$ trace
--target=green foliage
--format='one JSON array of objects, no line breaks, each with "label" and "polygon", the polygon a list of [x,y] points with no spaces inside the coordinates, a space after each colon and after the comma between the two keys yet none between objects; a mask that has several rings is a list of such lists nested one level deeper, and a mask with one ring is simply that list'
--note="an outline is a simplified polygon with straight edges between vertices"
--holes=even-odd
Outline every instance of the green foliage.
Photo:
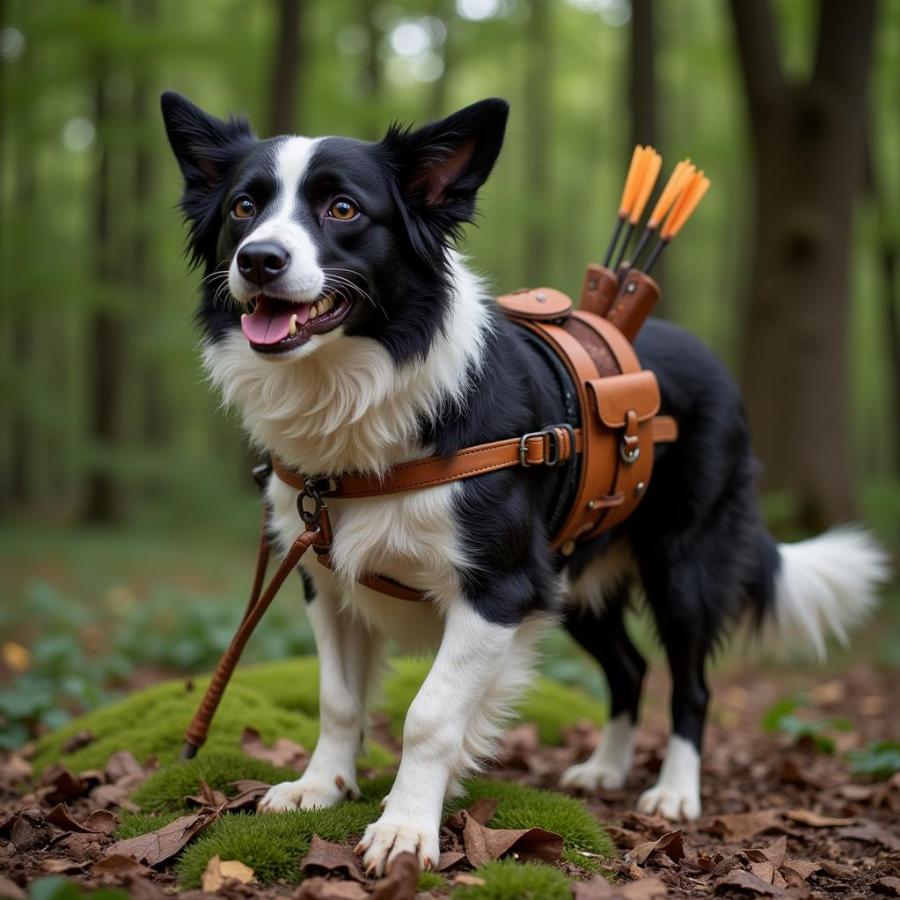
[{"label": "green foliage", "polygon": [[148,813],[183,810],[185,797],[198,793],[201,781],[231,797],[236,793],[232,783],[242,779],[252,779],[272,784],[297,778],[297,773],[290,769],[277,767],[263,760],[254,759],[239,751],[227,751],[211,752],[204,748],[197,757],[188,761],[177,761],[162,767],[137,789],[130,799]]},{"label": "green foliage", "polygon": [[[566,850],[580,850],[606,857],[613,855],[614,849],[610,840],[597,821],[580,800],[562,794],[507,782],[477,779],[467,783],[465,796],[454,803],[455,808],[463,808],[475,800],[490,798],[498,800],[497,810],[489,823],[490,827],[516,829],[538,827],[558,833],[564,838]],[[575,855],[573,860],[582,867],[591,868],[590,862],[585,863],[586,858]]]},{"label": "green foliage", "polygon": [[420,873],[417,883],[417,892],[440,891],[446,891],[449,886],[447,880],[444,876],[437,872],[426,870]]},{"label": "green foliage", "polygon": [[896,772],[900,771],[900,742],[892,741],[870,742],[865,749],[848,752],[847,756],[851,763],[851,769],[854,774],[869,776],[879,780],[885,780],[889,778]]},{"label": "green foliage", "polygon": [[186,850],[180,859],[177,867],[179,883],[186,888],[197,887],[208,860],[217,854],[223,859],[239,859],[253,869],[258,880],[265,883],[278,880],[294,883],[300,880],[299,862],[308,850],[312,835],[316,834],[328,841],[344,841],[362,834],[366,826],[376,819],[379,813],[378,803],[372,801],[348,801],[334,808],[263,815],[234,814],[223,817]]},{"label": "green foliage", "polygon": [[94,890],[86,890],[76,883],[61,876],[50,876],[33,881],[28,887],[28,894],[29,900],[84,900],[89,897],[93,900],[129,900],[129,894],[125,891],[112,888],[102,888]]},{"label": "green foliage", "polygon": [[762,725],[765,730],[771,732],[779,732],[789,735],[796,742],[804,741],[823,753],[833,754],[835,750],[834,733],[852,730],[852,722],[844,718],[835,717],[819,720],[813,720],[796,714],[805,704],[803,697],[786,697],[776,702],[763,716]]},{"label": "green foliage", "polygon": [[452,894],[454,900],[571,900],[571,890],[567,879],[560,871],[550,866],[536,863],[522,863],[508,859],[492,862],[471,873],[486,880],[484,885],[471,885],[458,888]]}]

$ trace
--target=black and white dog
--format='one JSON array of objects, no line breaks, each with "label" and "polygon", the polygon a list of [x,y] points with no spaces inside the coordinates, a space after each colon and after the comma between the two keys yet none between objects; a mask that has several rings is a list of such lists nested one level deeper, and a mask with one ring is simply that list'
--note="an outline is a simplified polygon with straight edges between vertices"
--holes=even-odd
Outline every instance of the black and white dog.
[{"label": "black and white dog", "polygon": [[[659,377],[664,410],[680,424],[679,442],[658,448],[654,479],[638,512],[613,532],[564,560],[548,549],[550,521],[568,484],[561,469],[510,469],[426,490],[331,504],[334,571],[304,560],[304,577],[321,666],[321,735],[302,778],[273,787],[260,805],[263,811],[330,806],[355,791],[355,756],[388,641],[407,650],[437,647],[436,660],[405,718],[402,762],[381,816],[359,843],[367,868],[379,873],[403,850],[417,853],[423,865],[436,863],[442,805],[461,777],[489,755],[510,707],[529,679],[537,638],[558,617],[604,668],[612,695],[611,719],[593,756],[563,773],[561,784],[586,790],[622,787],[629,768],[645,664],[622,625],[633,583],[638,581],[666,650],[673,680],[671,737],[658,783],[640,797],[640,810],[694,820],[700,813],[700,750],[708,696],[704,661],[729,627],[748,615],[797,633],[822,652],[827,630],[839,636],[875,603],[874,587],[888,575],[885,557],[865,531],[842,529],[790,546],[778,545],[761,524],[755,485],[757,472],[739,392],[705,346],[675,326],[650,320],[636,344],[642,363]],[[306,473],[383,472],[399,462],[529,432],[566,419],[562,383],[539,345],[499,314],[487,288],[451,247],[500,151],[508,113],[506,102],[487,99],[417,131],[392,127],[380,143],[339,137],[256,139],[244,119],[218,120],[171,92],[161,102],[168,135],[185,180],[183,205],[192,260],[206,271],[200,313],[205,367],[227,404],[238,408],[253,443]],[[266,491],[282,545],[300,531],[295,492],[273,477]],[[410,603],[370,591],[355,580],[364,571],[379,572],[428,593],[431,603]]]}]

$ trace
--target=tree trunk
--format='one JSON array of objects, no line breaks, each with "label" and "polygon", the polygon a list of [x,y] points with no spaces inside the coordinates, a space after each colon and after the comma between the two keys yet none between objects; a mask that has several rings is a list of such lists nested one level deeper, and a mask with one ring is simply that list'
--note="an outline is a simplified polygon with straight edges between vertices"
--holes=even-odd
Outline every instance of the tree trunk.
[{"label": "tree trunk", "polygon": [[270,116],[270,134],[276,135],[295,132],[302,118],[298,108],[300,64],[303,50],[302,35],[304,0],[277,0],[276,6],[277,10],[274,61],[271,90],[272,104]]},{"label": "tree trunk", "polygon": [[[656,49],[655,26],[656,0],[631,0],[631,17],[629,65],[629,103],[631,114],[631,139],[626,158],[630,159],[632,146],[649,144],[659,148],[660,137],[658,125],[656,72],[655,67]],[[665,255],[654,266],[653,277],[660,285],[665,285]],[[665,296],[663,294],[655,310],[657,315],[663,313]],[[662,178],[666,178],[666,173],[662,173]]]},{"label": "tree trunk", "polygon": [[119,441],[122,398],[122,360],[125,332],[119,314],[109,306],[113,275],[111,239],[112,171],[107,132],[109,115],[106,93],[107,69],[105,60],[98,60],[95,81],[95,122],[99,145],[93,205],[93,264],[94,282],[100,293],[99,307],[90,318],[87,339],[88,396],[90,405],[89,426],[92,444],[91,461],[86,484],[85,517],[89,522],[108,523],[121,518],[122,502],[120,487],[111,467],[112,457]]},{"label": "tree trunk", "polygon": [[850,246],[853,211],[863,172],[864,99],[874,27],[874,1],[821,0],[815,66],[808,84],[789,84],[783,75],[769,0],[731,0],[753,135],[756,208],[749,295],[744,333],[743,374],[746,400],[757,451],[765,465],[764,487],[790,490],[796,498],[796,524],[811,531],[852,516],[855,507],[847,432],[847,340]]},{"label": "tree trunk", "polygon": [[548,279],[548,262],[551,256],[549,218],[545,212],[550,206],[549,152],[548,137],[552,132],[550,97],[552,62],[549,0],[532,0],[526,40],[525,89],[524,115],[527,139],[525,145],[526,182],[530,199],[526,210],[527,224],[524,245],[525,256],[522,269],[527,285],[543,284]]}]

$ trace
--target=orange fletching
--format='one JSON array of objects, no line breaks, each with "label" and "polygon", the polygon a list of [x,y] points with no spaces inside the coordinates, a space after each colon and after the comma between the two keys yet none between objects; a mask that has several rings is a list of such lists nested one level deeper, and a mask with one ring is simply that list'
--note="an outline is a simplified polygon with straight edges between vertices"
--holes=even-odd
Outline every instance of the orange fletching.
[{"label": "orange fletching", "polygon": [[647,147],[647,160],[641,171],[641,177],[631,206],[629,220],[632,225],[637,224],[643,214],[648,200],[660,172],[662,161],[662,156],[652,148]]},{"label": "orange fletching", "polygon": [[701,171],[694,174],[690,181],[681,194],[665,222],[661,234],[662,239],[667,241],[675,237],[694,211],[710,185],[710,181]]},{"label": "orange fletching", "polygon": [[696,170],[689,160],[683,160],[676,165],[653,210],[647,224],[648,228],[655,229],[666,215],[678,198]]},{"label": "orange fletching", "polygon": [[623,219],[627,217],[633,203],[633,199],[644,167],[648,148],[639,145],[635,147],[629,167],[620,203],[619,217]]}]

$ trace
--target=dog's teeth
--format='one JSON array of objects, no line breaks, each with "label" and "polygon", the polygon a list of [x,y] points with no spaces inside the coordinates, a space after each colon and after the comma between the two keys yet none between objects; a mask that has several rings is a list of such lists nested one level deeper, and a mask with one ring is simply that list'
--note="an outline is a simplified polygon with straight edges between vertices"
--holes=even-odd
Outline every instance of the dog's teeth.
[{"label": "dog's teeth", "polygon": [[289,329],[289,335],[294,336],[297,331],[297,316],[295,313],[291,318]]},{"label": "dog's teeth", "polygon": [[315,319],[318,313],[317,305],[313,304],[310,310],[309,317],[310,320]]}]

